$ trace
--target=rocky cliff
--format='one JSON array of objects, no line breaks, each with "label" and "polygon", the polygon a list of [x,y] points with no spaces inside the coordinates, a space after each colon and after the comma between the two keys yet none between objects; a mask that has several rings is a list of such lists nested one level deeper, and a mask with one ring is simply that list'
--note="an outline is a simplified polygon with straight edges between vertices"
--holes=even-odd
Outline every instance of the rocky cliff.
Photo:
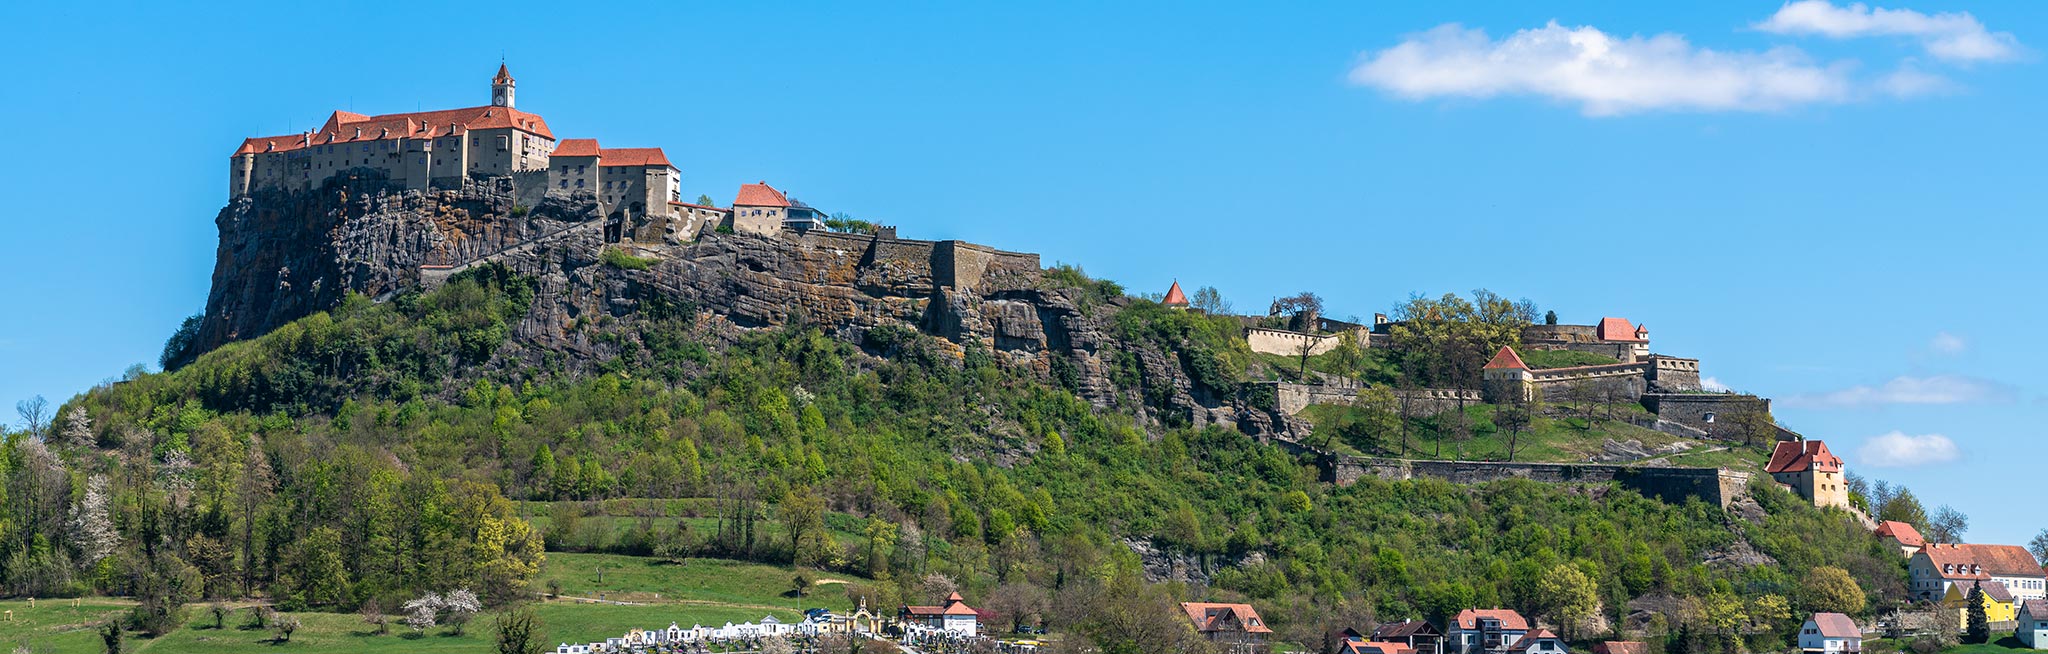
[{"label": "rocky cliff", "polygon": [[[1277,412],[1247,408],[1237,392],[1197,385],[1181,353],[1146,344],[1119,341],[1106,329],[1122,302],[1088,302],[1081,291],[1052,285],[1031,256],[996,252],[978,246],[837,234],[769,237],[706,231],[686,243],[607,243],[604,218],[589,194],[549,194],[532,207],[519,206],[509,180],[452,190],[406,191],[371,183],[336,183],[311,193],[261,193],[229,204],[217,217],[221,238],[211,294],[195,352],[262,334],[291,320],[334,306],[350,292],[380,299],[445,278],[452,271],[491,261],[539,281],[538,298],[491,369],[513,369],[547,361],[587,370],[617,354],[635,321],[687,309],[710,341],[730,340],[743,330],[801,323],[853,343],[868,344],[871,331],[887,326],[909,327],[941,339],[958,356],[969,347],[985,347],[1001,361],[1059,381],[1096,406],[1133,411],[1147,424],[1229,424],[1254,435],[1292,438],[1307,428]],[[1136,362],[1137,378],[1114,382],[1107,362],[1120,351]],[[644,259],[649,265],[621,267],[603,262],[607,247]]]}]

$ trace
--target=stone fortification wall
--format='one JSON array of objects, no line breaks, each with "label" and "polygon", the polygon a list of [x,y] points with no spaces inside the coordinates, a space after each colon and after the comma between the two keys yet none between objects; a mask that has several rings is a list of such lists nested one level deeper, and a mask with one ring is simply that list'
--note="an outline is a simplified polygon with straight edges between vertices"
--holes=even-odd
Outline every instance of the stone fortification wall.
[{"label": "stone fortification wall", "polygon": [[1307,344],[1311,356],[1322,354],[1334,349],[1340,344],[1340,339],[1332,335],[1320,335],[1284,330],[1256,327],[1246,329],[1246,339],[1251,350],[1255,352],[1286,356],[1299,356],[1303,346]]},{"label": "stone fortification wall", "polygon": [[1649,359],[1650,367],[1648,371],[1651,391],[1672,393],[1695,392],[1702,390],[1698,360],[1657,355],[1652,355]]},{"label": "stone fortification wall", "polygon": [[1324,480],[1345,486],[1367,477],[1395,480],[1434,478],[1462,484],[1478,483],[1506,479],[1521,479],[1549,483],[1614,483],[1669,502],[1680,502],[1694,498],[1724,507],[1745,493],[1751,477],[1749,473],[1724,469],[1633,466],[1601,464],[1522,463],[1433,461],[1352,457],[1325,457]]},{"label": "stone fortification wall", "polygon": [[1634,401],[1647,390],[1646,376],[1650,366],[1646,363],[1624,363],[1531,371],[1532,379],[1531,384],[1550,402],[1561,402],[1581,391],[1594,393],[1597,398]]},{"label": "stone fortification wall", "polygon": [[544,169],[525,171],[519,171],[510,174],[515,204],[520,207],[530,208],[538,206],[548,193],[549,172]]},{"label": "stone fortification wall", "polygon": [[[1286,383],[1276,383],[1277,408],[1289,415],[1295,415],[1314,404],[1348,405],[1353,403],[1365,386],[1339,379],[1331,379],[1327,383],[1314,385]],[[1459,389],[1393,389],[1396,402],[1404,402],[1413,415],[1429,416],[1481,403],[1483,399],[1478,391]]]},{"label": "stone fortification wall", "polygon": [[1567,342],[1563,343],[1528,343],[1524,346],[1530,350],[1565,350],[1583,352],[1605,356],[1626,363],[1634,363],[1636,355],[1636,344],[1624,342]]},{"label": "stone fortification wall", "polygon": [[1641,399],[1645,407],[1660,418],[1704,431],[1712,438],[1728,440],[1739,440],[1741,436],[1732,418],[1744,412],[1770,412],[1770,400],[1752,395],[1725,393],[1647,393]]},{"label": "stone fortification wall", "polygon": [[1593,325],[1531,325],[1523,328],[1521,339],[1524,344],[1532,346],[1548,344],[1589,343],[1599,342],[1597,327]]}]

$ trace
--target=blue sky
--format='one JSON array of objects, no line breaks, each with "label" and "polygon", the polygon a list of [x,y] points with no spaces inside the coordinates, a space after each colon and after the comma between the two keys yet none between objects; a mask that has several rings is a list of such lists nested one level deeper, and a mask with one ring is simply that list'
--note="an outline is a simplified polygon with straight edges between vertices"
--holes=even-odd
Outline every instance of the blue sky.
[{"label": "blue sky", "polygon": [[1152,293],[1172,282],[1218,286],[1242,311],[1304,288],[1322,294],[1337,317],[1385,311],[1408,295],[1487,288],[1556,310],[1567,323],[1620,315],[1649,325],[1656,351],[1702,358],[1706,374],[1731,387],[1777,398],[1781,420],[1847,456],[1852,470],[1909,484],[1931,505],[1952,504],[1973,516],[1972,541],[2023,542],[2048,521],[2012,496],[2037,486],[2038,434],[2048,403],[2039,333],[2044,164],[2042,47],[2048,47],[2048,5],[1912,1],[1878,10],[1826,3],[1377,3],[1086,3],[999,7],[985,3],[567,6],[563,4],[224,6],[199,13],[148,6],[8,4],[0,114],[17,151],[0,162],[8,206],[0,276],[13,301],[0,324],[0,399],[66,397],[155,355],[181,318],[202,309],[213,264],[227,155],[243,137],[307,130],[335,109],[382,113],[483,104],[501,54],[519,81],[519,107],[545,115],[559,136],[664,148],[683,171],[686,191],[728,202],[739,183],[766,179],[814,205],[901,227],[907,237],[964,239],[1036,252]]}]

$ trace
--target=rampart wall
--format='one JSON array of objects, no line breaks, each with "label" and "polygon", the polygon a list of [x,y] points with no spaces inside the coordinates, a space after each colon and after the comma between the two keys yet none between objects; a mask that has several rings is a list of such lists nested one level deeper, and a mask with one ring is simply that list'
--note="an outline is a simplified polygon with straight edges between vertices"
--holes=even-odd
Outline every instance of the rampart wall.
[{"label": "rampart wall", "polygon": [[1746,412],[1770,412],[1770,400],[1758,396],[1728,393],[1647,393],[1642,398],[1643,406],[1660,418],[1705,431],[1712,438],[1728,440],[1740,439],[1739,427],[1731,418]]},{"label": "rampart wall", "polygon": [[1324,480],[1345,486],[1367,477],[1395,480],[1434,478],[1462,484],[1480,483],[1506,479],[1523,479],[1547,483],[1614,483],[1669,502],[1680,502],[1694,498],[1724,507],[1745,493],[1751,477],[1750,473],[1723,469],[1551,463],[1463,462],[1330,456],[1324,459]]},{"label": "rampart wall", "polygon": [[1333,335],[1322,335],[1291,331],[1258,327],[1251,327],[1246,329],[1246,339],[1251,350],[1255,352],[1285,356],[1300,356],[1302,347],[1308,346],[1310,356],[1326,353],[1336,348],[1340,343],[1340,339]]},{"label": "rampart wall", "polygon": [[[1348,405],[1353,403],[1364,386],[1338,382],[1315,385],[1283,383],[1276,384],[1276,402],[1280,410],[1289,415],[1297,414],[1312,404]],[[1396,389],[1391,391],[1397,402],[1405,401],[1412,414],[1420,416],[1429,416],[1484,402],[1479,391],[1459,389]]]}]

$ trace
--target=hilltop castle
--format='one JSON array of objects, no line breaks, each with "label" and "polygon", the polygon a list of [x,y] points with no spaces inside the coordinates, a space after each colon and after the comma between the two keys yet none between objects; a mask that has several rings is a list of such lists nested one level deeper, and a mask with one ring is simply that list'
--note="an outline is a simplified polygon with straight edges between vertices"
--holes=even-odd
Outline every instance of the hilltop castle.
[{"label": "hilltop castle", "polygon": [[763,182],[742,187],[735,204],[747,204],[752,220],[735,223],[733,210],[681,202],[681,174],[660,148],[605,148],[594,139],[557,139],[544,117],[515,108],[516,82],[503,63],[490,81],[490,104],[467,108],[370,116],[334,110],[320,128],[303,133],[246,139],[231,156],[230,197],[240,198],[262,189],[311,190],[338,176],[385,179],[406,189],[460,188],[465,183],[505,177],[532,194],[591,192],[606,216],[633,218],[685,218],[693,225],[722,225],[757,233],[823,228],[822,212],[788,198]]}]

